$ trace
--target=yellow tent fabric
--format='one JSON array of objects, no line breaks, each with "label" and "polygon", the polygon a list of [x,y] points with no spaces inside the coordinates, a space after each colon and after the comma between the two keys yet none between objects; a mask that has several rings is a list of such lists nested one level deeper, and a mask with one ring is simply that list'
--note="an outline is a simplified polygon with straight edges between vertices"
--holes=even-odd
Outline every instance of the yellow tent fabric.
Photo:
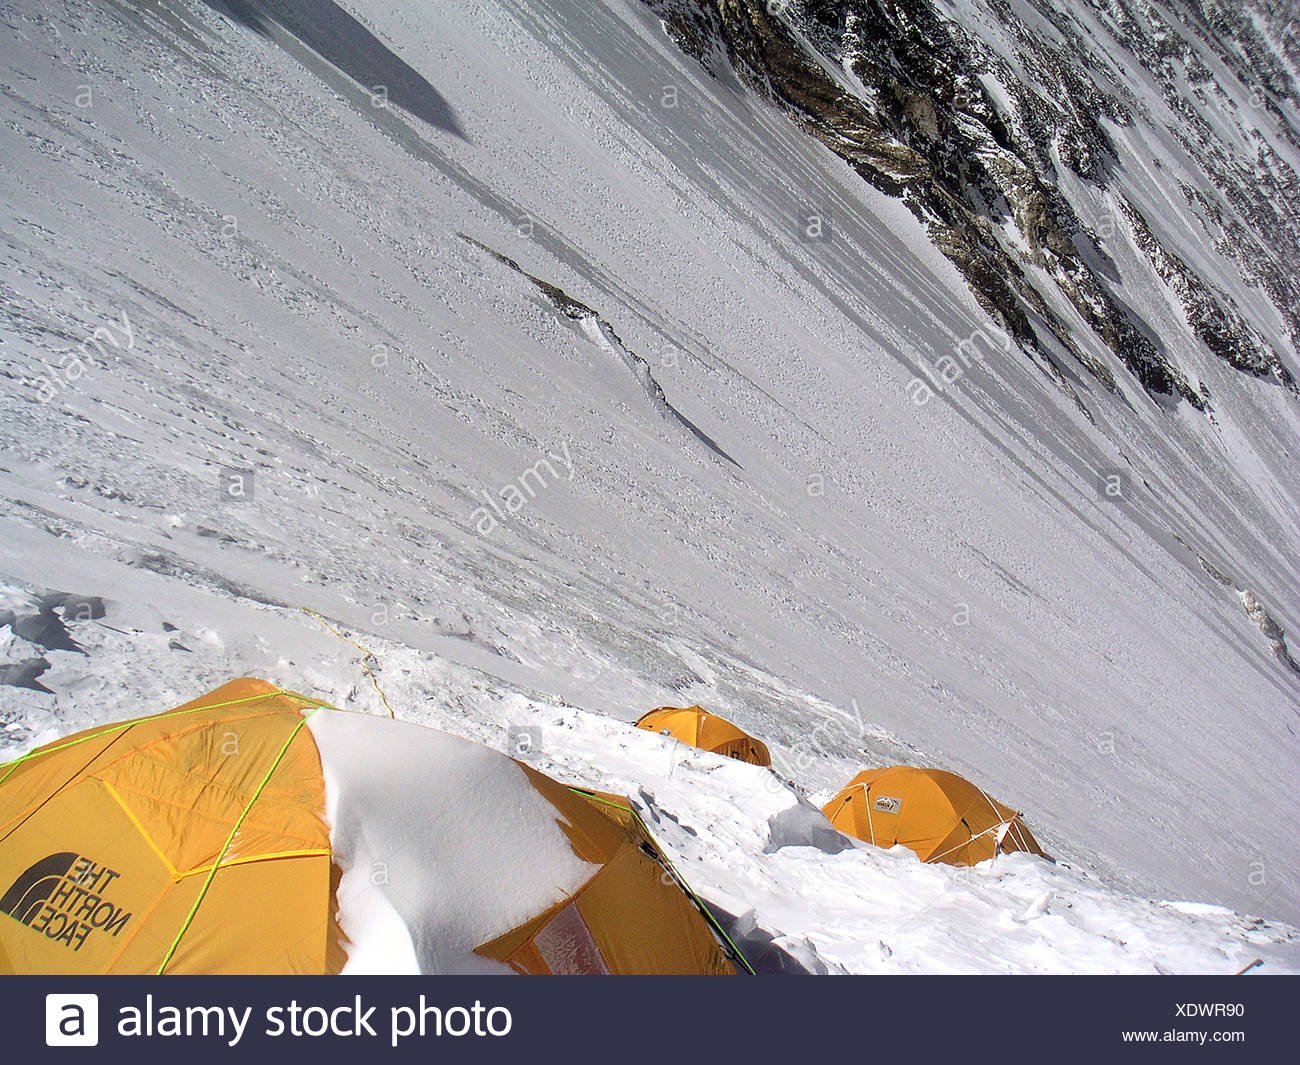
[{"label": "yellow tent fabric", "polygon": [[[320,752],[306,721],[326,704],[255,679],[242,679],[162,714],[85,731],[0,766],[0,973],[116,973],[303,974],[339,972],[346,959],[335,906],[340,870],[333,860]],[[629,804],[619,797],[576,791],[516,762],[548,806],[577,856],[598,868],[581,889],[478,950],[526,974],[571,972],[731,974],[737,971],[721,944],[724,934],[696,903]],[[509,868],[509,855],[492,857]]]},{"label": "yellow tent fabric", "polygon": [[321,973],[338,971],[344,959],[334,915],[334,879],[320,758],[303,713],[322,704],[258,680],[241,679],[166,713],[87,731],[44,747],[0,769],[0,973]]},{"label": "yellow tent fabric", "polygon": [[577,891],[533,919],[476,949],[476,953],[506,963],[518,973],[533,975],[625,974],[630,975],[735,975],[737,971],[705,919],[683,889],[639,818],[626,802],[613,795],[577,792],[523,765],[534,787],[558,810],[560,824],[579,858],[602,867]]},{"label": "yellow tent fabric", "polygon": [[685,708],[663,707],[648,712],[635,723],[636,727],[670,736],[684,743],[753,764],[770,767],[771,757],[766,745],[725,719],[709,713],[697,705]]},{"label": "yellow tent fabric", "polygon": [[1043,852],[1016,811],[993,799],[971,782],[951,772],[933,769],[896,766],[861,772],[822,809],[835,829],[885,848],[901,844],[915,851],[923,861],[970,866],[1006,851],[1025,851],[1042,856]]}]

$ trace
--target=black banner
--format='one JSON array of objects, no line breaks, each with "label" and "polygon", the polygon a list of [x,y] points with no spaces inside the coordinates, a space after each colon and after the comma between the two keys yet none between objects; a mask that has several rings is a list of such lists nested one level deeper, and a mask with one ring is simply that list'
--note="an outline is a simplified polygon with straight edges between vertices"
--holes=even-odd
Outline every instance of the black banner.
[{"label": "black banner", "polygon": [[1189,1060],[1187,1050],[1217,1048],[1240,1060],[1274,1053],[1292,1042],[1297,985],[1294,977],[1186,977],[835,977],[818,979],[558,978],[13,977],[0,979],[0,1012],[6,1061],[25,1062],[87,1049],[115,1062],[274,1061],[315,1053],[320,1061],[431,1060],[517,1062],[522,1054],[539,1054],[541,1061],[673,1062],[758,1060],[803,1065],[815,1056],[869,1059],[883,1053],[910,1055],[918,1062],[1047,1055],[1050,1061],[1119,1053],[1137,1060]]}]

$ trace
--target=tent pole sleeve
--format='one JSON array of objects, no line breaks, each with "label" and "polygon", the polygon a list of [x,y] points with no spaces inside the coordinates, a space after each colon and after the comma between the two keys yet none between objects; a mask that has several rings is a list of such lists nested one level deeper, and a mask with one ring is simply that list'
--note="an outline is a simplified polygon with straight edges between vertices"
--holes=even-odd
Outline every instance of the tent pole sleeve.
[{"label": "tent pole sleeve", "polygon": [[282,761],[293,743],[307,723],[320,710],[319,706],[299,721],[281,748],[269,769],[236,821],[181,927],[155,974],[162,975],[173,957],[183,937],[191,925],[216,875],[244,821]]}]

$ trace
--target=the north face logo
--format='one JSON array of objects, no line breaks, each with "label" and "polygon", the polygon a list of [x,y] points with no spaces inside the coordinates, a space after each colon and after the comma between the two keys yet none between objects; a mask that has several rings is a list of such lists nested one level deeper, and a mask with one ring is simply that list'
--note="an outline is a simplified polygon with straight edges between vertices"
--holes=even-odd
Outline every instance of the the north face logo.
[{"label": "the north face logo", "polygon": [[47,856],[31,866],[17,878],[0,899],[0,911],[35,931],[78,952],[95,932],[116,937],[132,918],[133,914],[125,911],[107,898],[105,894],[121,874],[74,852],[59,852]]}]

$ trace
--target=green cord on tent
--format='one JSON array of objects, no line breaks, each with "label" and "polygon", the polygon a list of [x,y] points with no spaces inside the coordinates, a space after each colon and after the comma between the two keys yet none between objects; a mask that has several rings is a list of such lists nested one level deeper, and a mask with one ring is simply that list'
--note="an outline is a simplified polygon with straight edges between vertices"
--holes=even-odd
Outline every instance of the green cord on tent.
[{"label": "green cord on tent", "polygon": [[209,872],[186,918],[155,974],[162,975],[195,917],[241,826],[295,740],[305,725],[322,707],[318,706],[300,720],[278,753],[274,761],[232,828],[215,862]]},{"label": "green cord on tent", "polygon": [[[0,768],[6,768],[6,772],[0,777],[0,785],[23,763],[37,756],[52,754],[100,737],[122,732],[140,723],[141,719],[132,720],[50,747],[41,748],[31,751],[8,763],[0,763]],[[329,705],[291,691],[278,689],[270,692],[229,701],[170,711],[154,716],[160,718],[185,715],[264,700],[276,696],[285,696],[312,704],[318,708]]]},{"label": "green cord on tent", "polygon": [[638,826],[648,839],[654,842],[658,860],[687,895],[713,931],[728,948],[735,959],[749,975],[757,975],[756,971],[720,924],[704,902],[680,873],[658,844],[648,826],[638,812],[630,803],[625,805],[612,801],[589,790],[569,785],[569,790],[596,802],[611,806],[631,814]]},{"label": "green cord on tent", "polygon": [[[336,709],[329,704],[285,689],[277,689],[258,695],[171,711],[156,717],[174,717],[256,702],[279,696],[291,698],[310,705],[314,708],[298,722],[233,826],[185,919],[155,974],[163,974],[196,916],[242,825],[302,729],[320,709]],[[750,976],[757,973],[702,900],[681,875],[657,843],[647,824],[635,808],[609,800],[586,789],[571,786],[569,790],[595,801],[630,813],[638,827],[655,846],[656,858],[685,892],[711,929],[727,947],[735,960]],[[124,732],[139,723],[141,719],[134,719],[63,743],[29,752],[8,763],[0,763],[5,772],[0,777],[0,785],[23,763],[38,756],[58,752],[91,740]]]}]

